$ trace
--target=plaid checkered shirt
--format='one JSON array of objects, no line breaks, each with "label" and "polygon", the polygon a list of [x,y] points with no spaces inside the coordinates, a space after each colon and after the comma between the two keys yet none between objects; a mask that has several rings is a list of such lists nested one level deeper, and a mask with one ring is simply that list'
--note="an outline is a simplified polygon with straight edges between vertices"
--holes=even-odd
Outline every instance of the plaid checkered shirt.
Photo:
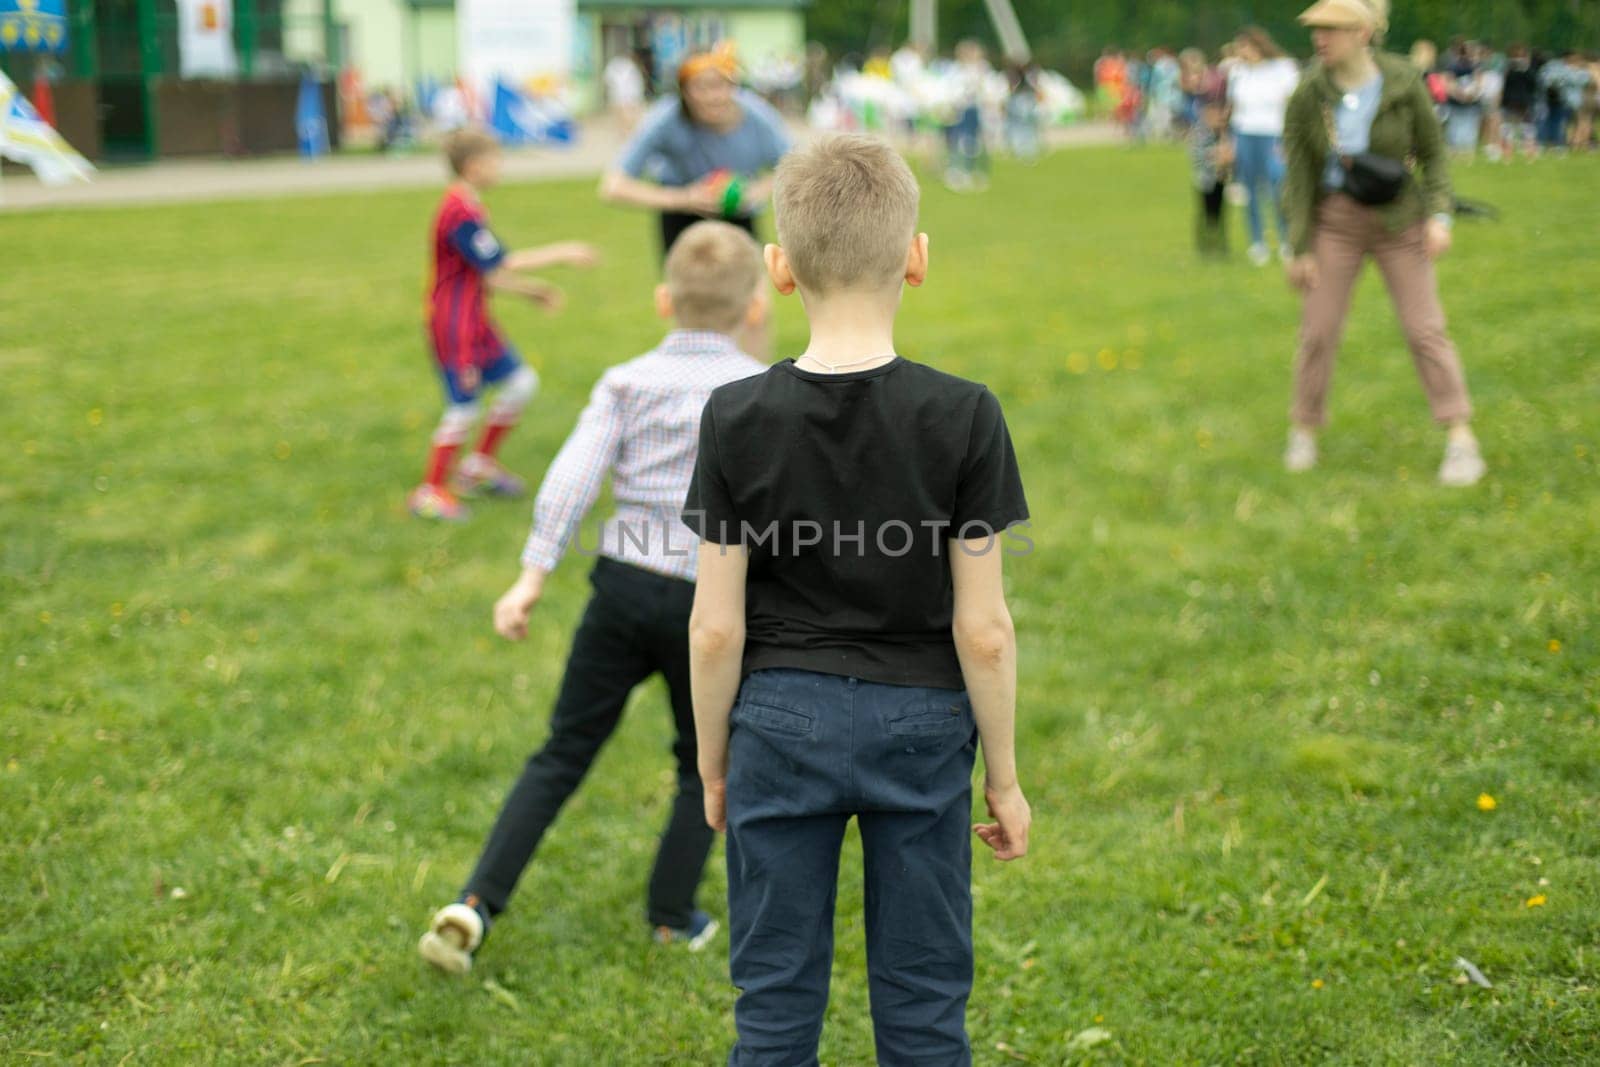
[{"label": "plaid checkered shirt", "polygon": [[[669,334],[656,349],[603,373],[575,427],[549,466],[534,502],[532,527],[521,557],[523,565],[552,571],[565,553],[610,473],[615,512],[601,527],[598,554],[656,573],[692,581],[695,577],[697,541],[680,517],[696,460],[701,414],[710,394],[717,386],[764,372],[765,366],[740,350],[729,336],[706,331],[678,330]],[[593,555],[597,546],[579,545]]]}]

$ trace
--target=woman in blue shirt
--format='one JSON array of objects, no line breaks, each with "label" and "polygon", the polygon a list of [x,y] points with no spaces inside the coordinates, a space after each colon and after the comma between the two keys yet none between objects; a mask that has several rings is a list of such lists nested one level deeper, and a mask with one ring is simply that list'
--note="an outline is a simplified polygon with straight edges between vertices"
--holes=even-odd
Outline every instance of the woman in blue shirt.
[{"label": "woman in blue shirt", "polygon": [[753,220],[770,195],[772,169],[792,145],[778,114],[757,96],[737,87],[738,67],[730,47],[720,46],[714,51],[690,56],[678,70],[679,95],[656,103],[602,180],[599,194],[607,201],[648,208],[659,212],[662,256],[688,226],[704,218],[721,218],[754,232]]}]

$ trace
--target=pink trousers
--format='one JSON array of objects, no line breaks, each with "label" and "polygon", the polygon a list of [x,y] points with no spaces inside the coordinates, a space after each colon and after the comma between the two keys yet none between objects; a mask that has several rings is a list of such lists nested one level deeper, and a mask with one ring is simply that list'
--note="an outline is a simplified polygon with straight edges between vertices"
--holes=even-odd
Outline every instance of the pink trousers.
[{"label": "pink trousers", "polygon": [[1463,371],[1456,349],[1447,334],[1445,314],[1440,302],[1434,266],[1424,250],[1424,222],[1397,233],[1388,232],[1378,212],[1342,194],[1331,194],[1319,204],[1312,250],[1318,269],[1318,284],[1305,297],[1294,380],[1294,395],[1291,417],[1298,425],[1319,426],[1325,422],[1327,395],[1355,284],[1367,255],[1376,261],[1394,305],[1434,418],[1441,423],[1466,419],[1472,413]]}]

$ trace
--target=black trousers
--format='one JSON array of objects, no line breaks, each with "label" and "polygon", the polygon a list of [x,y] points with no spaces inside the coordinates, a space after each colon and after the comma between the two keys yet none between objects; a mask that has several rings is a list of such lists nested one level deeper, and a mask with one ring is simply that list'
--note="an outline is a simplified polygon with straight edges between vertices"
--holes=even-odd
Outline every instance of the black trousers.
[{"label": "black trousers", "polygon": [[1226,183],[1220,180],[1199,193],[1200,209],[1197,214],[1196,227],[1197,247],[1201,253],[1213,255],[1225,253],[1227,249],[1227,240],[1224,214]]},{"label": "black trousers", "polygon": [[572,644],[545,744],[530,757],[504,803],[464,892],[478,896],[493,915],[502,911],[543,836],[616,727],[632,689],[659,671],[667,682],[676,729],[677,795],[660,841],[648,892],[649,923],[679,928],[687,925],[714,835],[705,822],[689,681],[688,626],[694,584],[601,557],[590,575],[593,590]]},{"label": "black trousers", "polygon": [[[688,228],[698,222],[706,220],[702,216],[678,212],[661,212],[660,217],[661,245],[661,253],[663,260],[678,238]],[[754,236],[756,231],[753,216],[737,216],[722,220],[746,230]]]}]

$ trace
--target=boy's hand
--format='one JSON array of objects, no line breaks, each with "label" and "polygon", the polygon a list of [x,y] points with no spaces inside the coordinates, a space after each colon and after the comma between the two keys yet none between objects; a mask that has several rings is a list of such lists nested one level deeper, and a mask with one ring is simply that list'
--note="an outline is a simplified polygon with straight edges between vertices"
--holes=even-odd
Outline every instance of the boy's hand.
[{"label": "boy's hand", "polygon": [[726,828],[726,779],[702,779],[706,823],[715,831],[724,832]]},{"label": "boy's hand", "polygon": [[539,568],[526,568],[516,582],[499,598],[494,607],[494,628],[503,638],[513,641],[519,641],[526,637],[528,620],[533,608],[541,598],[545,575]]},{"label": "boy's hand", "polygon": [[561,310],[565,304],[565,294],[558,286],[542,281],[530,281],[525,293],[528,299],[536,305],[541,307],[547,312],[553,314]]},{"label": "boy's hand", "polygon": [[476,392],[481,383],[481,371],[477,366],[469,363],[459,368],[456,374],[458,384],[463,391],[469,393]]},{"label": "boy's hand", "polygon": [[1028,835],[1031,822],[1031,810],[1018,784],[1001,789],[985,785],[986,805],[995,822],[974,824],[973,830],[981,840],[995,852],[996,859],[1003,861],[1018,859],[1026,854],[1028,846]]}]

